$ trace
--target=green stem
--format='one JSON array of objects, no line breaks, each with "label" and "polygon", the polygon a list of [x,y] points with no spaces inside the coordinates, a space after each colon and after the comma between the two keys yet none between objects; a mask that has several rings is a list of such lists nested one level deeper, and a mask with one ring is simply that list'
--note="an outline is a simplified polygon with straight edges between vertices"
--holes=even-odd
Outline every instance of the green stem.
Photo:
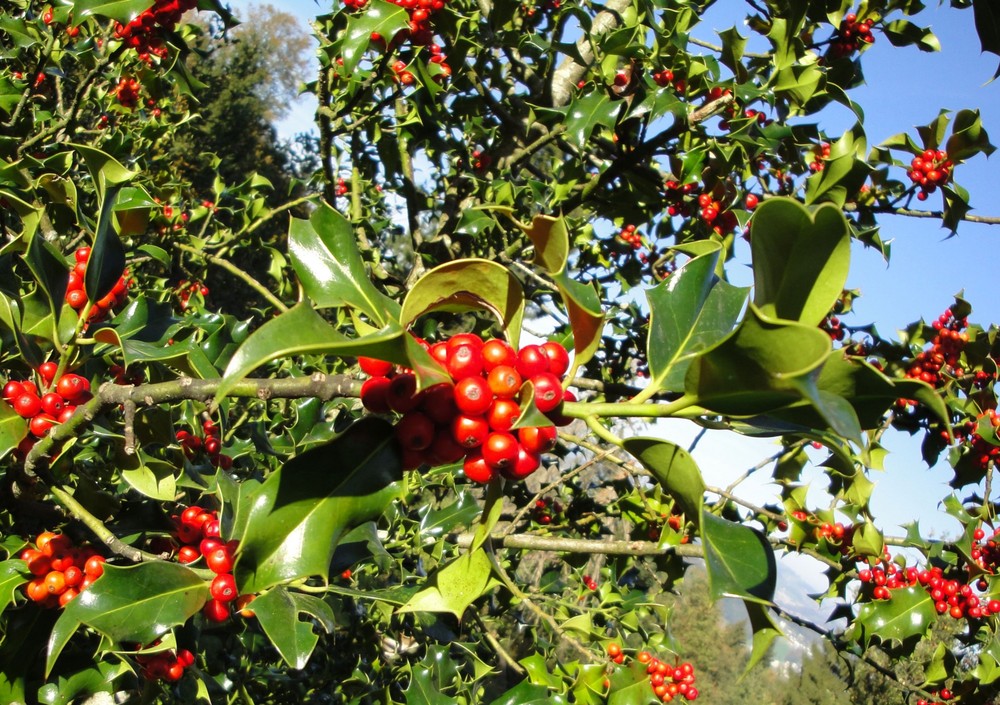
[{"label": "green stem", "polygon": [[135,562],[160,560],[161,556],[145,552],[128,545],[117,538],[99,519],[94,516],[68,492],[59,486],[53,486],[49,489],[56,501],[80,521],[103,543],[116,554]]},{"label": "green stem", "polygon": [[608,429],[603,426],[597,416],[588,416],[585,420],[589,428],[594,434],[603,440],[611,444],[619,447],[623,447],[623,441],[615,435]]},{"label": "green stem", "polygon": [[214,255],[210,255],[193,247],[182,244],[175,244],[178,249],[201,257],[211,264],[218,266],[240,279],[266,299],[273,307],[281,312],[288,312],[288,307],[270,291],[248,273],[242,270],[223,258]]},{"label": "green stem", "polygon": [[686,394],[671,402],[664,404],[625,402],[616,403],[580,402],[565,402],[562,407],[562,414],[572,418],[586,419],[593,416],[605,418],[611,417],[658,418],[676,416],[681,411],[696,406],[697,396]]}]

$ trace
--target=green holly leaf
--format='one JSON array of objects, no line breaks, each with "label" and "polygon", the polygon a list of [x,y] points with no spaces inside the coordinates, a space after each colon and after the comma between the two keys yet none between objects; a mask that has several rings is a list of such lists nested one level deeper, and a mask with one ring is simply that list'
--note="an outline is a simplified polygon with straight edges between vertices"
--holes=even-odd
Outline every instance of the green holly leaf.
[{"label": "green holly leaf", "polygon": [[523,289],[515,276],[503,266],[485,259],[461,259],[441,265],[428,272],[415,283],[404,299],[400,319],[403,326],[408,327],[419,317],[433,311],[442,310],[447,311],[489,310],[503,326],[510,343],[517,348],[525,306]]},{"label": "green holly leaf", "polygon": [[57,317],[62,310],[69,274],[66,264],[58,250],[40,235],[32,237],[25,255],[25,261],[38,284],[48,306],[48,312]]},{"label": "green holly leaf", "polygon": [[930,629],[937,616],[933,601],[927,591],[921,585],[891,590],[891,599],[866,602],[860,607],[852,632],[857,640],[867,646],[875,636],[881,642],[891,645],[897,645],[917,639]]},{"label": "green holly leaf", "polygon": [[90,302],[96,302],[110,293],[123,274],[126,263],[126,256],[124,246],[113,228],[114,210],[114,203],[118,194],[116,186],[112,186],[105,192],[99,216],[94,239],[84,278],[84,287]]},{"label": "green holly leaf", "polygon": [[27,420],[18,415],[11,406],[5,403],[0,405],[0,460],[15,449],[26,435],[28,427]]},{"label": "green holly leaf", "polygon": [[[982,51],[1000,55],[1000,12],[997,8],[995,3],[990,0],[973,0],[974,19],[976,28],[981,44]],[[1000,77],[1000,65],[992,78]]]},{"label": "green holly leaf", "polygon": [[565,698],[558,694],[552,693],[548,687],[533,683],[529,680],[524,680],[492,701],[489,705],[561,705],[567,702]]},{"label": "green holly leaf", "polygon": [[574,363],[577,367],[589,361],[600,345],[604,316],[599,296],[595,288],[571,278],[566,269],[568,255],[570,247],[568,231],[565,219],[539,215],[534,218],[529,226],[517,223],[533,242],[535,250],[534,263],[547,271],[559,290],[568,315],[573,336]]},{"label": "green holly leaf", "polygon": [[289,461],[270,475],[248,499],[245,519],[238,522],[242,531],[232,537],[240,541],[234,569],[237,584],[242,592],[260,592],[278,584],[315,576],[327,582],[329,565],[341,537],[352,527],[379,517],[399,491],[397,483],[403,477],[400,452],[389,423],[373,416],[358,421],[327,444],[314,447]]},{"label": "green holly leaf", "polygon": [[377,33],[388,43],[401,31],[408,27],[409,16],[404,9],[383,0],[371,0],[365,7],[364,12],[354,15],[349,15],[347,19],[347,28],[342,41],[340,55],[343,60],[342,70],[345,75],[351,75],[354,71],[370,44],[372,32]]},{"label": "green holly leaf", "polygon": [[460,620],[468,607],[476,600],[490,591],[500,583],[492,577],[492,565],[489,557],[484,549],[481,548],[461,555],[429,576],[426,586],[412,597],[400,610],[400,612],[414,612],[418,611],[450,613]]},{"label": "green holly leaf", "polygon": [[48,656],[46,662],[46,676],[50,673],[59,655],[73,634],[83,625],[94,629],[116,643],[129,642],[149,644],[172,628],[183,624],[200,610],[209,597],[209,583],[189,568],[175,563],[156,561],[125,567],[107,565],[102,576],[67,605],[53,628],[48,643]]},{"label": "green holly leaf", "polygon": [[894,46],[901,46],[916,45],[919,50],[926,52],[937,52],[941,50],[941,43],[929,28],[919,26],[906,20],[900,19],[885,24],[882,28],[883,33]]},{"label": "green holly leaf", "polygon": [[701,516],[701,532],[710,593],[713,600],[725,597],[737,597],[746,601],[769,605],[773,600],[777,575],[774,553],[765,537],[752,528],[723,519],[703,509]]},{"label": "green holly leaf", "polygon": [[[335,616],[330,606],[319,598],[286,589],[280,586],[266,592],[254,600],[251,608],[265,633],[289,667],[299,669],[305,667],[319,639],[313,626],[318,626],[329,634],[335,627]],[[300,615],[305,615],[310,619],[303,621]]]},{"label": "green holly leaf", "polygon": [[38,691],[38,702],[47,705],[71,705],[82,701],[77,699],[99,693],[112,693],[116,690],[115,681],[122,676],[132,673],[131,665],[124,661],[107,662],[101,661],[92,666],[67,676],[62,674],[54,682],[43,685]]},{"label": "green holly leaf", "polygon": [[380,331],[358,338],[348,338],[324,320],[306,300],[267,322],[249,336],[233,355],[228,364],[216,395],[216,400],[220,400],[245,377],[257,368],[269,361],[294,355],[310,354],[366,355],[402,364],[408,363],[403,340],[404,330],[394,321]]},{"label": "green holly leaf", "polygon": [[649,334],[647,345],[647,355],[650,371],[650,386],[655,390],[682,391],[685,376],[693,358],[719,344],[733,332],[745,304],[749,289],[734,286],[720,279],[716,273],[721,248],[716,245],[710,252],[693,258],[671,274],[669,278],[646,292],[650,310]]},{"label": "green holly leaf", "polygon": [[406,697],[405,701],[407,705],[451,705],[455,702],[454,698],[443,694],[434,682],[432,669],[424,667],[417,667],[413,669],[409,685],[406,691]]},{"label": "green holly leaf", "polygon": [[649,681],[649,676],[646,672],[646,666],[635,661],[626,668],[615,668],[610,677],[610,688],[607,699],[608,705],[649,705],[660,702],[655,696]]},{"label": "green holly leaf", "polygon": [[25,584],[31,577],[24,561],[17,559],[13,559],[0,562],[0,613],[4,612],[9,605],[13,604],[21,586]]},{"label": "green holly leaf", "polygon": [[566,115],[566,131],[567,141],[579,148],[583,148],[596,127],[602,126],[612,130],[615,126],[622,103],[618,101],[614,101],[603,91],[594,91],[581,96],[575,96],[568,107]]},{"label": "green holly leaf", "polygon": [[148,0],[73,0],[73,16],[80,20],[89,16],[98,16],[113,19],[123,24],[127,23],[149,8]]},{"label": "green holly leaf", "polygon": [[701,510],[705,488],[704,480],[697,464],[688,452],[674,443],[654,438],[635,437],[624,440],[624,449],[638,459],[653,476],[665,491],[679,503],[687,517],[696,522],[700,519]]},{"label": "green holly leaf", "polygon": [[802,323],[809,326],[817,326],[831,310],[844,289],[850,261],[850,228],[841,210],[833,205],[826,204],[811,212],[796,201],[788,198],[767,199],[759,206],[752,221],[751,246],[755,287],[753,303],[766,315]]},{"label": "green holly leaf", "polygon": [[134,178],[139,172],[130,170],[113,157],[105,152],[92,146],[80,144],[69,144],[83,158],[97,188],[99,198],[104,200],[108,187],[124,183]]},{"label": "green holly leaf", "polygon": [[952,134],[948,139],[945,148],[951,160],[966,160],[981,152],[988,157],[995,151],[995,147],[990,143],[988,134],[983,127],[979,110],[964,110],[957,112],[952,125]]},{"label": "green holly leaf", "polygon": [[328,205],[322,204],[306,219],[291,218],[288,236],[288,255],[305,294],[319,308],[349,306],[366,314],[379,328],[399,317],[399,305],[376,288],[369,278],[365,265],[357,248],[355,234],[349,221]]},{"label": "green holly leaf", "polygon": [[752,634],[752,641],[750,657],[740,678],[747,676],[753,668],[757,664],[766,656],[771,646],[777,638],[783,635],[770,610],[763,605],[750,601],[744,601],[744,605],[748,613]]},{"label": "green holly leaf", "polygon": [[735,334],[716,347],[702,354],[692,361],[685,379],[686,391],[698,405],[717,413],[736,416],[766,413],[800,400],[819,398],[815,385],[823,364],[832,348],[829,336],[817,327],[765,318],[756,306],[751,305],[747,315]]}]

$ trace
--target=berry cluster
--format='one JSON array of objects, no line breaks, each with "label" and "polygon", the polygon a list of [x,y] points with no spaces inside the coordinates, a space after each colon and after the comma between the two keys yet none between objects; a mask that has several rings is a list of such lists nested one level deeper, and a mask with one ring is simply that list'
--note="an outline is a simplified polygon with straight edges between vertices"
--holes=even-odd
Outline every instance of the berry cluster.
[{"label": "berry cluster", "polygon": [[[65,295],[65,302],[76,311],[81,311],[85,310],[89,302],[84,286],[85,277],[87,266],[91,253],[91,247],[82,247],[77,249],[74,255],[75,263],[74,267],[70,272]],[[101,299],[92,303],[87,320],[93,322],[104,320],[111,311],[124,303],[128,292],[128,285],[125,271],[115,284],[111,291]]]},{"label": "berry cluster", "polygon": [[152,63],[152,57],[165,58],[168,52],[163,38],[173,30],[184,13],[197,7],[197,0],[155,0],[153,6],[139,14],[126,24],[116,23],[115,36],[127,46],[134,49],[143,62]]},{"label": "berry cluster", "polygon": [[584,585],[588,590],[593,591],[597,590],[598,586],[596,579],[589,575],[585,575],[581,577]]},{"label": "berry cluster", "polygon": [[531,382],[534,406],[559,426],[569,422],[557,413],[564,400],[575,400],[575,396],[562,388],[561,379],[570,365],[566,348],[554,342],[526,346],[517,351],[505,341],[494,339],[484,341],[476,334],[460,334],[427,347],[431,355],[449,374],[454,382],[435,385],[418,393],[415,375],[410,370],[396,368],[389,362],[362,357],[359,361],[362,370],[370,376],[361,388],[361,401],[367,409],[375,413],[397,412],[402,415],[396,426],[395,433],[403,448],[404,467],[411,469],[426,464],[433,466],[457,462],[464,457],[464,472],[469,479],[484,484],[500,474],[509,479],[523,479],[539,467],[541,453],[551,450],[556,443],[556,431],[552,426],[513,428],[528,397],[526,383]]},{"label": "berry cluster", "polygon": [[678,93],[684,93],[687,85],[685,79],[678,77],[671,69],[663,69],[652,74],[653,81],[660,87],[672,87]]},{"label": "berry cluster", "polygon": [[626,224],[618,234],[618,238],[636,250],[640,249],[642,246],[642,235],[637,230],[635,224]]},{"label": "berry cluster", "polygon": [[64,606],[80,592],[88,587],[103,574],[105,559],[90,546],[75,547],[67,535],[44,531],[35,538],[35,548],[25,548],[19,556],[25,563],[33,578],[26,583],[23,589],[28,598],[46,608],[54,608]]},{"label": "berry cluster", "polygon": [[862,595],[869,594],[871,598],[879,600],[891,599],[891,590],[921,585],[934,602],[936,611],[940,614],[947,614],[956,619],[980,619],[1000,612],[1000,599],[986,599],[974,591],[988,587],[984,581],[977,581],[976,586],[953,579],[946,578],[942,569],[936,566],[921,570],[914,566],[902,567],[891,561],[883,561],[883,565],[859,570],[858,577],[862,584]]},{"label": "berry cluster", "polygon": [[672,179],[668,179],[665,184],[665,194],[668,202],[667,211],[668,215],[672,217],[678,216],[685,217],[689,215],[691,205],[685,197],[693,194],[698,191],[700,187],[698,183],[694,182],[690,182],[683,185]]},{"label": "berry cluster", "polygon": [[[680,696],[692,702],[698,698],[699,692],[694,685],[695,675],[693,665],[687,662],[672,666],[657,658],[647,651],[641,651],[635,656],[638,662],[646,665],[646,671],[654,694],[662,703],[668,703]],[[620,646],[616,643],[610,643],[607,648],[607,654],[615,664],[620,664],[624,662],[625,656]]]},{"label": "berry cluster", "polygon": [[961,354],[969,340],[966,330],[968,323],[967,317],[955,317],[954,307],[950,307],[931,324],[936,333],[929,348],[920,352],[907,369],[906,376],[912,379],[919,379],[935,387],[941,387],[945,384],[944,374],[960,377],[964,371],[960,366]]},{"label": "berry cluster", "polygon": [[831,153],[831,144],[824,142],[819,145],[814,146],[812,150],[813,159],[808,165],[809,170],[814,173],[822,171],[825,167],[824,160],[828,159]]},{"label": "berry cluster", "polygon": [[736,215],[733,211],[729,210],[709,191],[703,191],[698,198],[699,212],[701,219],[717,233],[721,235],[734,231],[739,225]]},{"label": "berry cluster", "polygon": [[[31,435],[37,438],[43,437],[53,425],[64,422],[70,418],[78,405],[91,399],[90,382],[82,376],[70,373],[64,374],[56,381],[55,376],[58,370],[57,363],[50,361],[41,364],[37,371],[40,385],[30,380],[19,381],[11,380],[3,386],[3,398],[15,411],[21,417],[29,420],[28,428]],[[27,440],[27,450],[33,445],[34,439]]]},{"label": "berry cluster", "polygon": [[[440,70],[434,76],[439,82],[451,75],[451,69],[445,60],[441,46],[434,42],[434,33],[431,20],[434,15],[445,7],[447,0],[389,0],[409,13],[408,28],[399,32],[388,42],[378,32],[373,32],[370,38],[373,43],[384,48],[395,48],[407,41],[414,47],[428,47],[430,54],[429,63],[438,65]],[[392,66],[396,79],[404,85],[410,85],[416,81],[413,74],[406,69],[406,62],[396,61]],[[351,0],[344,3],[349,9],[356,10],[363,8],[367,4],[367,0]]]},{"label": "berry cluster", "polygon": [[196,281],[181,280],[174,291],[175,295],[177,296],[182,310],[187,310],[190,304],[190,300],[192,296],[200,295],[204,299],[210,292],[209,288],[203,283]]},{"label": "berry cluster", "polygon": [[178,563],[190,564],[204,557],[206,566],[216,575],[211,584],[210,590],[211,598],[203,606],[203,613],[209,621],[222,622],[229,618],[231,611],[231,604],[240,597],[232,571],[237,541],[223,541],[220,535],[221,526],[216,513],[193,504],[185,509],[180,515],[173,516],[175,537],[181,544],[177,555]]},{"label": "berry cluster", "polygon": [[819,327],[823,330],[835,341],[842,341],[846,336],[846,329],[837,315],[830,314],[821,321]]},{"label": "berry cluster", "polygon": [[545,526],[551,524],[554,518],[559,517],[563,514],[564,508],[560,502],[556,501],[551,501],[546,498],[539,498],[535,503],[532,513],[534,521]]},{"label": "berry cluster", "polygon": [[940,698],[940,702],[932,700],[931,701],[921,698],[916,701],[916,705],[944,705],[944,702],[951,700],[953,696],[952,692],[947,688],[942,688],[936,692],[932,691],[932,695],[936,698]]},{"label": "berry cluster", "polygon": [[[990,462],[1000,463],[1000,448],[981,436],[978,431],[980,422],[985,420],[994,428],[994,434],[1000,433],[1000,418],[995,409],[988,409],[979,415],[975,421],[969,420],[963,425],[954,427],[953,432],[957,443],[967,445],[969,449],[968,453],[974,463],[984,471],[988,469]],[[947,443],[949,439],[947,430],[942,430],[940,434],[943,442]]]},{"label": "berry cluster", "polygon": [[856,14],[850,13],[844,17],[830,45],[829,52],[830,56],[836,59],[843,58],[861,49],[863,45],[874,43],[874,37],[871,31],[872,23],[868,20],[859,20]]},{"label": "berry cluster", "polygon": [[120,105],[127,108],[133,109],[137,106],[138,102],[141,85],[135,78],[122,78],[119,81],[117,85],[112,91]]},{"label": "berry cluster", "polygon": [[[137,654],[135,658],[141,669],[142,676],[148,680],[164,680],[168,682],[178,682],[183,676],[185,669],[193,664],[195,660],[194,654],[186,649],[179,649],[175,652],[171,650],[154,652],[150,654]],[[158,646],[158,641],[149,646],[153,647]]]},{"label": "berry cluster", "polygon": [[939,187],[946,185],[950,181],[953,164],[945,151],[928,149],[911,161],[911,165],[907,175],[914,184],[919,185],[920,190],[917,194],[917,199],[923,201]]},{"label": "berry cluster", "polygon": [[194,458],[198,452],[204,451],[212,465],[227,470],[231,468],[233,461],[232,457],[222,453],[222,441],[218,425],[210,419],[205,419],[202,423],[203,438],[195,435],[185,429],[177,430],[176,438],[186,456],[190,460]]}]

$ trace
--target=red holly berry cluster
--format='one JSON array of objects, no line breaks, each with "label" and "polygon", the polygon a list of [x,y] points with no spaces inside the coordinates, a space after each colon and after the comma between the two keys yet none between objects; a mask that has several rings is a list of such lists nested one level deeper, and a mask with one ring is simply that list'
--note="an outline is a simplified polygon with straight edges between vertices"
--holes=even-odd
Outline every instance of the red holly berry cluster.
[{"label": "red holly berry cluster", "polygon": [[[65,295],[65,302],[76,311],[83,311],[89,302],[84,286],[85,277],[87,266],[91,253],[91,247],[82,247],[77,249],[74,255],[75,263],[74,267],[70,272]],[[88,318],[88,322],[97,322],[105,319],[112,310],[122,305],[126,299],[128,291],[127,272],[123,273],[110,292],[91,306]]]},{"label": "red holly berry cluster", "polygon": [[659,71],[652,73],[652,79],[659,87],[672,87],[678,93],[684,93],[686,89],[686,80],[676,75],[671,69],[663,69]]},{"label": "red holly berry cluster", "polygon": [[859,20],[856,14],[850,13],[844,17],[830,45],[829,53],[834,59],[845,57],[857,51],[864,45],[872,44],[875,40],[871,31],[872,25],[871,20]]},{"label": "red holly berry cluster", "polygon": [[[988,409],[979,415],[975,421],[969,420],[963,425],[954,427],[953,432],[956,443],[969,446],[968,453],[974,463],[984,471],[988,468],[990,462],[1000,463],[1000,448],[981,436],[978,431],[980,422],[985,420],[994,428],[994,434],[1000,433],[1000,418],[995,409]],[[940,432],[942,440],[946,443],[950,440],[946,429]]]},{"label": "red holly berry cluster", "polygon": [[824,331],[835,341],[843,341],[846,335],[846,330],[838,316],[831,314],[823,319],[819,326]]},{"label": "red holly berry cluster", "polygon": [[642,235],[637,230],[635,224],[626,224],[618,234],[618,238],[636,250],[640,249],[642,246]]},{"label": "red holly berry cluster", "polygon": [[584,585],[588,590],[593,591],[597,590],[598,586],[596,579],[589,575],[585,575],[581,577]]},{"label": "red holly berry cluster", "polygon": [[699,212],[701,219],[717,233],[721,235],[734,231],[739,225],[738,220],[734,212],[728,209],[709,191],[704,191],[698,196]]},{"label": "red holly berry cluster", "polygon": [[483,340],[475,334],[461,334],[428,347],[430,354],[451,375],[452,383],[439,384],[417,393],[415,375],[409,370],[396,368],[389,362],[362,357],[359,361],[362,371],[371,376],[361,388],[361,401],[373,413],[402,413],[394,431],[403,448],[403,466],[412,469],[424,464],[433,466],[457,462],[464,457],[464,472],[469,479],[484,484],[500,474],[509,479],[522,479],[539,467],[541,453],[551,450],[556,443],[556,430],[550,426],[511,429],[521,413],[528,392],[525,383],[532,383],[534,406],[559,426],[569,422],[557,413],[564,400],[575,400],[575,396],[562,388],[561,379],[568,369],[569,357],[565,347],[553,342],[523,347],[518,351],[504,341],[497,339]]},{"label": "red holly berry cluster", "polygon": [[233,459],[228,455],[221,453],[222,445],[218,424],[210,419],[205,419],[202,424],[203,437],[196,436],[185,429],[181,429],[176,432],[176,437],[188,460],[193,459],[199,451],[204,451],[212,465],[227,470],[232,467]]},{"label": "red holly berry cluster", "polygon": [[963,370],[960,366],[960,356],[969,340],[968,334],[965,330],[968,325],[967,317],[955,317],[954,307],[950,307],[931,324],[936,333],[929,348],[920,352],[907,369],[906,376],[912,379],[919,379],[935,387],[943,386],[945,381],[943,373],[957,377],[963,375]]},{"label": "red holly berry cluster", "polygon": [[882,565],[872,568],[866,567],[859,570],[858,577],[862,584],[862,594],[878,600],[891,600],[891,590],[921,585],[934,602],[936,611],[940,614],[947,614],[956,619],[980,619],[1000,612],[1000,600],[981,597],[974,591],[986,589],[988,585],[980,579],[975,586],[955,579],[946,578],[942,569],[936,566],[921,570],[914,566],[902,567],[893,561],[884,560]]},{"label": "red holly berry cluster", "polygon": [[809,170],[814,173],[822,171],[825,166],[824,160],[829,158],[831,151],[831,144],[824,142],[812,148],[813,159],[808,166]]},{"label": "red holly berry cluster", "polygon": [[189,281],[185,279],[180,281],[173,293],[178,297],[181,310],[188,310],[190,298],[195,295],[199,295],[206,298],[210,292],[209,287],[202,283],[197,281]]},{"label": "red holly berry cluster", "polygon": [[152,57],[165,58],[168,52],[164,39],[167,34],[173,31],[176,25],[184,13],[197,7],[197,0],[155,0],[153,6],[138,15],[126,24],[116,23],[115,36],[123,41],[125,45],[136,50],[140,59],[147,63],[151,63]]},{"label": "red holly berry cluster", "polygon": [[932,696],[936,698],[940,698],[941,703],[933,700],[928,700],[921,698],[916,701],[916,705],[944,705],[944,701],[952,700],[954,694],[947,688],[943,688],[936,692],[931,691]]},{"label": "red holly berry cluster", "polygon": [[[676,697],[682,697],[689,701],[695,701],[700,693],[694,685],[696,679],[693,666],[688,661],[672,666],[657,658],[647,651],[641,651],[635,656],[638,662],[646,665],[646,671],[654,694],[661,702],[666,703],[672,702]],[[620,646],[616,643],[610,643],[607,648],[608,655],[615,664],[624,664],[625,656]]]},{"label": "red holly berry cluster", "polygon": [[950,180],[953,167],[953,163],[945,151],[928,149],[911,161],[911,166],[907,175],[914,184],[919,185],[920,190],[917,194],[917,199],[923,201],[939,187],[947,184]]},{"label": "red holly berry cluster", "polygon": [[25,584],[23,589],[28,598],[46,608],[54,608],[64,606],[103,574],[105,559],[91,546],[74,546],[67,535],[44,531],[35,538],[35,548],[25,548],[19,556],[26,564],[28,570],[34,577]]},{"label": "red holly berry cluster", "polygon": [[[36,438],[42,438],[52,426],[64,422],[70,418],[78,405],[84,403],[92,398],[89,381],[82,376],[70,373],[64,374],[56,382],[55,377],[58,370],[57,363],[50,361],[41,364],[37,371],[40,385],[30,380],[19,381],[11,380],[3,386],[3,398],[15,411],[21,417],[29,420],[28,427],[30,434]],[[27,452],[35,440],[27,437],[21,450]]]},{"label": "red holly berry cluster", "polygon": [[112,92],[120,104],[126,108],[133,109],[137,107],[141,85],[135,78],[126,78],[122,77]]},{"label": "red holly berry cluster", "polygon": [[690,214],[690,203],[684,198],[692,194],[700,189],[700,185],[696,182],[690,182],[683,185],[672,179],[668,179],[665,184],[665,194],[668,202],[667,211],[668,215],[672,217],[678,216],[685,217]]},{"label": "red holly berry cluster", "polygon": [[541,498],[536,501],[532,512],[534,521],[543,525],[548,525],[552,523],[553,518],[561,516],[564,510],[563,505],[557,501],[551,501],[546,498]]},{"label": "red holly berry cluster", "polygon": [[335,190],[335,195],[339,197],[344,196],[349,192],[349,188],[347,183],[343,177],[337,179]]},{"label": "red holly berry cluster", "polygon": [[[195,660],[194,654],[186,649],[178,649],[176,653],[172,650],[155,652],[150,654],[137,654],[135,658],[138,664],[142,667],[140,671],[143,677],[149,680],[156,680],[160,679],[170,682],[178,682],[183,676],[185,669],[193,664]],[[150,647],[158,646],[160,642],[156,641]]]},{"label": "red holly berry cluster", "polygon": [[231,615],[231,604],[240,597],[232,571],[237,541],[223,541],[220,534],[221,526],[215,511],[192,505],[184,509],[180,515],[173,516],[175,537],[181,544],[177,556],[178,562],[185,564],[192,563],[203,557],[208,568],[216,574],[210,586],[211,598],[203,606],[203,613],[209,621],[223,622]]},{"label": "red holly berry cluster", "polygon": [[[446,0],[389,0],[409,13],[408,28],[397,33],[389,42],[377,32],[373,32],[370,37],[371,41],[382,48],[395,48],[407,41],[413,46],[429,48],[430,54],[429,62],[439,66],[440,70],[434,77],[439,81],[451,75],[451,68],[446,62],[440,45],[434,42],[431,18],[446,6]],[[397,79],[405,85],[411,85],[415,80],[413,74],[406,69],[406,62],[396,61],[392,67]],[[361,9],[367,4],[367,0],[346,0],[345,5],[352,10]]]}]

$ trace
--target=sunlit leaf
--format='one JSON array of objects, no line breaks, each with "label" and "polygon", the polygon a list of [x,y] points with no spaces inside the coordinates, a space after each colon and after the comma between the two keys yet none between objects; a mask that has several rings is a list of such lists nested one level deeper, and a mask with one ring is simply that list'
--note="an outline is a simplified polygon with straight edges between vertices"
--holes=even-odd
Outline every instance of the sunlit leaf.
[{"label": "sunlit leaf", "polygon": [[[300,669],[305,667],[319,639],[314,630],[314,623],[319,625],[326,633],[332,633],[335,626],[333,610],[322,600],[312,596],[278,587],[268,591],[253,601],[252,608],[262,628],[285,662],[289,667]],[[303,621],[300,616],[305,615],[312,619]]]},{"label": "sunlit leaf", "polygon": [[737,597],[747,601],[769,605],[774,597],[777,575],[776,563],[773,551],[765,537],[752,528],[723,519],[703,509],[701,517],[701,531],[710,591],[713,601],[725,597]]}]

